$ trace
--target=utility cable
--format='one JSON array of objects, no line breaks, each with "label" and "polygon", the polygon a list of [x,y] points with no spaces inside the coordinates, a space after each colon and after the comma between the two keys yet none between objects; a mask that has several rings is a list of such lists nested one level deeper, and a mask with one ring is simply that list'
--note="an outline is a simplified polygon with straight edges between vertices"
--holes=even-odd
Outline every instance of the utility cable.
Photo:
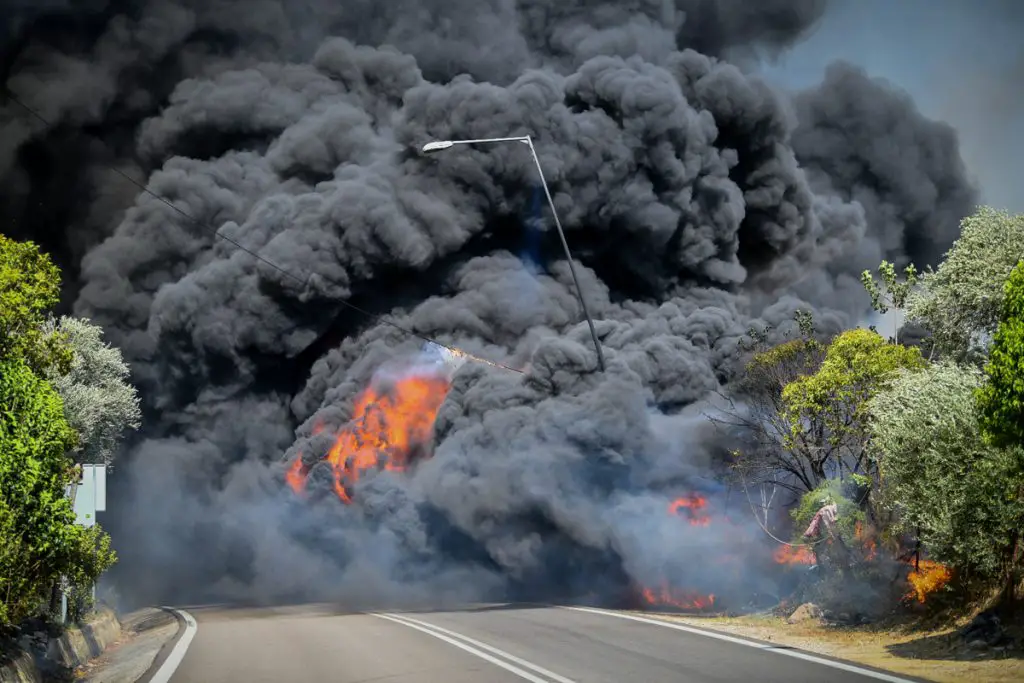
[{"label": "utility cable", "polygon": [[[275,263],[232,238],[220,232],[217,228],[194,217],[168,199],[155,192],[112,163],[102,163],[105,167],[123,178],[145,193],[162,203],[195,225],[207,230],[211,230],[215,236],[231,244],[282,275],[298,283],[303,287],[308,287],[310,278],[315,276],[335,286],[342,287],[341,283],[316,273],[310,273],[305,279]],[[523,370],[475,356],[459,348],[441,342],[429,336],[411,329],[345,300],[337,299],[337,303],[361,314],[373,321],[387,325],[449,351],[459,357],[520,374],[526,374]],[[27,113],[48,128],[54,126],[37,111],[26,104],[12,92],[4,86],[5,95]],[[103,140],[94,135],[86,134],[104,144]]]},{"label": "utility cable", "polygon": [[829,534],[809,543],[795,543],[787,542],[775,536],[761,520],[751,500],[746,480],[744,476],[740,474],[741,483],[749,506],[754,517],[762,531],[777,543],[790,547],[799,548],[810,548],[832,539],[832,533],[831,529],[825,529]]}]

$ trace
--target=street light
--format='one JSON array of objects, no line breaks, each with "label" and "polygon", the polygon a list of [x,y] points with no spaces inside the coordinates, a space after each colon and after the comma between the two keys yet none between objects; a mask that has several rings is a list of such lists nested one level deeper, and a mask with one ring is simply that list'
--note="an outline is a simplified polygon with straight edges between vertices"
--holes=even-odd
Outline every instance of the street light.
[{"label": "street light", "polygon": [[518,142],[528,146],[535,164],[565,253],[581,307],[588,324],[597,355],[600,371],[605,372],[605,361],[602,349],[593,320],[590,315],[582,293],[569,247],[537,154],[530,135],[513,137],[458,140],[442,140],[427,142],[422,148],[423,153],[434,153],[446,150],[456,145],[466,145],[511,142]]}]

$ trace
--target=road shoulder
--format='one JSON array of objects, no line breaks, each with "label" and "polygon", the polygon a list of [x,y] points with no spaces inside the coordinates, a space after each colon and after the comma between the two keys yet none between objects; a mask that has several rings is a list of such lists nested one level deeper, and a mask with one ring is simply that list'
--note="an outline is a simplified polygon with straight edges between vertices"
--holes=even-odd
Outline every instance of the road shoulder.
[{"label": "road shoulder", "polygon": [[643,616],[786,646],[908,676],[944,683],[956,683],[967,680],[977,683],[1008,683],[1024,680],[1024,654],[1017,653],[998,659],[955,659],[961,654],[951,651],[948,644],[955,636],[952,629],[937,631],[918,631],[828,627],[813,623],[788,624],[784,619],[769,616],[727,617],[706,617],[645,613]]},{"label": "road shoulder", "polygon": [[76,671],[75,680],[87,683],[134,683],[141,680],[148,674],[160,655],[165,653],[173,644],[180,630],[179,621],[172,612],[157,608],[148,608],[125,615],[122,621],[122,637],[106,650],[102,655]]}]

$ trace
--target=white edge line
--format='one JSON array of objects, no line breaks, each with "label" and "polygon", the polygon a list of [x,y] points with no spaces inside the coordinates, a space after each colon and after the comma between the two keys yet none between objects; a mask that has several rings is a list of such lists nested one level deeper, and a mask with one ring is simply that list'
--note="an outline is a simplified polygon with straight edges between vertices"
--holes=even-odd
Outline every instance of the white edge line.
[{"label": "white edge line", "polygon": [[578,683],[573,680],[562,676],[545,668],[522,659],[500,649],[467,636],[441,627],[437,625],[415,619],[405,614],[396,614],[399,619],[419,624],[425,628],[432,629],[458,639],[510,661],[560,683]]},{"label": "white edge line", "polygon": [[369,613],[369,615],[394,622],[410,628],[415,629],[448,643],[493,664],[533,683],[551,683],[522,669],[473,647],[441,633],[421,626],[415,623],[397,617],[397,615],[377,613]]},{"label": "white edge line", "polygon": [[166,659],[148,683],[168,683],[183,659],[197,631],[197,623],[194,617],[187,611],[164,607],[182,618],[185,624],[185,630]]},{"label": "white edge line", "polygon": [[594,608],[571,606],[561,606],[562,609],[580,611],[626,619],[673,629],[749,647],[816,663],[829,667],[892,683],[917,683],[912,680],[857,666],[827,659],[794,649],[781,649],[776,646],[735,637],[695,627],[660,619],[651,618]]}]

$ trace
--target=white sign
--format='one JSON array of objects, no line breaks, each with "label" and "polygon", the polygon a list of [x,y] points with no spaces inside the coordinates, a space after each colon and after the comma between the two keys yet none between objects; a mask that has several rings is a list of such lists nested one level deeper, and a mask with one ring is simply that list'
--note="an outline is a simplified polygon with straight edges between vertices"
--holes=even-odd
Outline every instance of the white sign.
[{"label": "white sign", "polygon": [[87,464],[82,466],[82,476],[75,493],[74,502],[74,511],[76,515],[76,523],[83,526],[90,527],[95,525],[97,512],[106,510],[106,466]]}]

